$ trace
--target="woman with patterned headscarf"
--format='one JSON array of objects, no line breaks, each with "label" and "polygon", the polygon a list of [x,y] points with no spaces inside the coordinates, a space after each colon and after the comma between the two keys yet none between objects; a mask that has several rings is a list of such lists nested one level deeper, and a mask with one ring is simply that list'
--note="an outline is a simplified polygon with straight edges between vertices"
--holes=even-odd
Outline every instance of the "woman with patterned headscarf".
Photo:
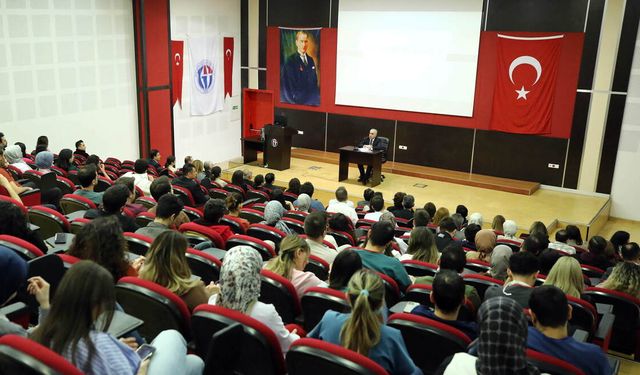
[{"label": "woman with patterned headscarf", "polygon": [[309,212],[310,207],[311,203],[311,197],[307,194],[303,193],[298,196],[298,197],[296,201],[297,205],[296,206],[297,210],[304,212]]},{"label": "woman with patterned headscarf", "polygon": [[520,305],[512,299],[505,297],[497,297],[486,300],[481,306],[478,312],[478,319],[480,327],[480,333],[477,346],[477,358],[467,353],[456,353],[449,362],[445,361],[440,367],[441,371],[435,372],[446,375],[454,374],[509,375],[519,375],[540,374],[539,370],[534,366],[528,363],[526,356],[528,328],[527,321]]},{"label": "woman with patterned headscarf", "polygon": [[265,207],[264,214],[265,220],[260,224],[265,224],[269,226],[273,227],[287,234],[296,234],[281,220],[285,212],[284,208],[280,202],[273,200],[267,203]]},{"label": "woman with patterned headscarf", "polygon": [[243,313],[261,322],[272,330],[278,339],[283,353],[287,352],[291,344],[300,337],[294,332],[290,332],[285,328],[281,318],[275,309],[273,305],[258,301],[261,283],[260,270],[262,266],[262,258],[256,250],[247,246],[236,246],[229,250],[225,255],[220,275],[220,292],[217,305]]}]

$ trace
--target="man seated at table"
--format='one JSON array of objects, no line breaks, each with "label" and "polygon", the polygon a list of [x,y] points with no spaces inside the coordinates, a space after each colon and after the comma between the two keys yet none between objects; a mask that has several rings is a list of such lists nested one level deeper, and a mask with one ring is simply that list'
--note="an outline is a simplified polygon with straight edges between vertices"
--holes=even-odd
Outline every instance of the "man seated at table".
[{"label": "man seated at table", "polygon": [[[357,145],[360,148],[365,148],[371,151],[384,151],[385,147],[381,139],[377,137],[378,130],[374,128],[370,129],[368,137],[363,138]],[[358,181],[366,185],[366,184],[371,177],[371,166],[369,165],[366,166],[366,172],[363,164],[358,164],[360,175]]]}]

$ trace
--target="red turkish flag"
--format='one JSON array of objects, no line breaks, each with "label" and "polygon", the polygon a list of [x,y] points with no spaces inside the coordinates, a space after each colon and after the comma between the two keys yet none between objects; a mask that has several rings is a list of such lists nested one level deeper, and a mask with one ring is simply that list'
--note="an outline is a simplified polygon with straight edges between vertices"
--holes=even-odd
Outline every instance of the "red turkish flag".
[{"label": "red turkish flag", "polygon": [[231,97],[232,95],[232,86],[233,66],[234,44],[234,37],[225,37],[223,42],[224,56],[224,88],[225,98],[227,94]]},{"label": "red turkish flag", "polygon": [[182,89],[183,67],[184,57],[183,53],[184,41],[171,41],[172,65],[172,80],[173,78],[172,87],[172,107],[178,101],[182,109],[181,97],[182,99]]},{"label": "red turkish flag", "polygon": [[528,134],[550,134],[552,113],[556,88],[560,51],[564,35],[549,35],[534,37],[529,37],[497,34],[497,71],[490,128],[494,130],[511,133]]}]

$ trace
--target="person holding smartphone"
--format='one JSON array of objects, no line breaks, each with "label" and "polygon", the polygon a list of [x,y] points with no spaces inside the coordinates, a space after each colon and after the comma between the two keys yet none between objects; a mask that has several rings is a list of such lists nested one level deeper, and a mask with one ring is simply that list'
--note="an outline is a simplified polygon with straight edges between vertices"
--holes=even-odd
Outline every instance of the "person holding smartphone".
[{"label": "person holding smartphone", "polygon": [[[154,349],[142,349],[140,355],[135,352],[137,345],[132,338],[118,340],[106,332],[111,321],[115,307],[115,294],[113,276],[105,269],[92,261],[81,261],[72,266],[62,279],[51,304],[49,315],[33,332],[32,339],[61,355],[85,374],[106,375],[114,374],[125,375],[202,374],[204,363],[199,357],[186,354],[186,343],[181,334],[174,330],[167,330],[160,333],[151,344]],[[96,320],[104,313],[106,317],[104,326],[96,324]]]}]

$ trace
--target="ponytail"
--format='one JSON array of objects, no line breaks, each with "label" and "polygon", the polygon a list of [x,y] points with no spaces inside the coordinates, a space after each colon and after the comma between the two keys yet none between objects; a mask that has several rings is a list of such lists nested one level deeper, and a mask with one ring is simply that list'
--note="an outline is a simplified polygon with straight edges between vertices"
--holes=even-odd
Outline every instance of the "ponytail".
[{"label": "ponytail", "polygon": [[348,349],[359,353],[366,356],[373,347],[380,341],[382,320],[379,312],[384,300],[384,286],[380,277],[376,274],[368,270],[359,270],[354,274],[349,282],[347,292],[352,309],[350,316],[342,327],[340,334],[341,344]]},{"label": "ponytail", "polygon": [[272,259],[265,265],[265,269],[280,275],[290,280],[292,276],[292,271],[294,267],[296,253],[300,248],[307,252],[311,250],[305,240],[295,235],[290,235],[281,240],[278,256]]}]

